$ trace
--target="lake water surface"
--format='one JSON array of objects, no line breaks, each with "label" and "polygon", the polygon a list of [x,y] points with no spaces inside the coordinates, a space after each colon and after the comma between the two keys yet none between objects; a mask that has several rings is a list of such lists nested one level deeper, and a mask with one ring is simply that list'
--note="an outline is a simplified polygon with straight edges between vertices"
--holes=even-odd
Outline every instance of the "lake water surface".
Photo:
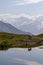
[{"label": "lake water surface", "polygon": [[30,51],[28,48],[11,48],[5,51],[0,51],[0,65],[43,65],[43,49],[41,49],[38,47],[34,48]]}]

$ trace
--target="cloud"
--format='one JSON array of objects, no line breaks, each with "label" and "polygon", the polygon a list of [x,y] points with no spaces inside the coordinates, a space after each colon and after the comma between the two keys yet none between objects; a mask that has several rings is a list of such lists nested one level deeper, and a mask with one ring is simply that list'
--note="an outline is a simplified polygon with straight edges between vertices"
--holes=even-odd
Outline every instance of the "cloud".
[{"label": "cloud", "polygon": [[13,0],[13,4],[14,3],[13,5],[23,5],[35,3],[37,3],[41,1],[43,1],[43,0],[18,0],[20,1],[16,1],[15,4]]},{"label": "cloud", "polygon": [[26,14],[19,14],[19,15],[6,13],[7,14],[0,14],[0,20],[6,23],[9,23],[13,25],[13,26],[17,26],[22,25],[27,23],[28,25],[29,21],[28,23],[25,21],[21,22],[23,21],[17,20],[21,17],[22,17],[32,20],[30,19],[34,20],[35,18],[35,16],[31,16]]},{"label": "cloud", "polygon": [[20,62],[26,65],[43,65],[39,63],[34,61],[30,61],[22,59],[16,59],[17,62]]},{"label": "cloud", "polygon": [[[4,13],[6,14],[0,14],[0,20],[4,21],[3,22],[12,24],[12,25],[17,27],[23,25],[27,24],[34,23],[34,22],[37,18],[38,17],[41,15],[33,16],[31,16],[26,14],[22,14],[24,13],[18,15],[14,14]],[[43,28],[43,20],[39,26],[38,24],[38,29],[41,28]]]},{"label": "cloud", "polygon": [[12,19],[13,17],[13,19],[21,17],[25,17],[29,19],[34,19],[38,16],[32,16],[25,14],[21,13],[23,14],[17,14],[19,15],[13,14],[6,13],[4,14],[0,14],[0,20],[1,20],[5,19],[3,20],[8,19]]}]

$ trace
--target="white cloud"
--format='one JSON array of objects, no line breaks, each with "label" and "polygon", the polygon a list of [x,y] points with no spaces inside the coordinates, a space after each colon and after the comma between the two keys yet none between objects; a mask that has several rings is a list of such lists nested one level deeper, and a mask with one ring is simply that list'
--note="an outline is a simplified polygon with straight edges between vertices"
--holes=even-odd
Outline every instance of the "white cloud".
[{"label": "white cloud", "polygon": [[37,3],[41,1],[43,1],[43,0],[23,0],[27,3]]},{"label": "white cloud", "polygon": [[20,0],[19,2],[17,1],[16,0],[15,4],[14,4],[14,0],[13,3],[13,5],[19,5],[24,5],[28,4],[37,3],[41,1],[43,1],[43,0]]},{"label": "white cloud", "polygon": [[[8,23],[12,24],[12,25],[17,27],[23,25],[27,24],[34,23],[34,20],[36,20],[38,16],[39,18],[40,15],[35,16],[31,16],[26,14],[18,14],[20,15],[6,13],[7,14],[0,14],[0,20],[5,21],[3,22]],[[40,25],[39,24],[38,29],[43,27],[43,20]],[[22,20],[18,18],[22,17],[20,18],[24,17],[28,19],[23,20],[25,19]],[[31,22],[31,20],[32,20],[32,21]]]},{"label": "white cloud", "polygon": [[19,26],[27,23],[28,25],[29,21],[28,23],[25,21],[21,22],[23,21],[15,20],[16,19],[17,19],[21,17],[25,17],[25,18],[34,20],[35,18],[35,16],[30,16],[26,14],[19,14],[19,15],[6,13],[7,14],[0,14],[0,20],[4,21],[3,22],[12,24],[14,26]]},{"label": "white cloud", "polygon": [[35,19],[36,17],[37,16],[32,16],[25,14],[19,14],[19,15],[6,13],[4,14],[0,14],[0,20],[10,19],[14,18],[13,19],[21,17],[25,17],[31,19]]},{"label": "white cloud", "polygon": [[21,13],[23,14],[17,14],[19,15],[13,14],[6,13],[4,14],[0,14],[0,20],[5,20],[18,18],[23,17],[25,17],[29,19],[30,19],[34,20],[38,17],[43,15],[32,16],[25,14]]}]

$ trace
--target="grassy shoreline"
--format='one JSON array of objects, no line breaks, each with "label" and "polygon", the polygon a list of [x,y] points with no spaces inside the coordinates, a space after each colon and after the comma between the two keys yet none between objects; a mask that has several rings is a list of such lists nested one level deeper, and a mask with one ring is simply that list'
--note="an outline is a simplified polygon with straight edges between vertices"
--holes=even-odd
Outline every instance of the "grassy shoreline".
[{"label": "grassy shoreline", "polygon": [[43,34],[42,34],[35,36],[26,35],[24,34],[25,35],[21,34],[16,34],[4,33],[0,32],[0,49],[8,48],[15,47],[27,48],[32,47],[30,48],[38,46],[43,45]]}]

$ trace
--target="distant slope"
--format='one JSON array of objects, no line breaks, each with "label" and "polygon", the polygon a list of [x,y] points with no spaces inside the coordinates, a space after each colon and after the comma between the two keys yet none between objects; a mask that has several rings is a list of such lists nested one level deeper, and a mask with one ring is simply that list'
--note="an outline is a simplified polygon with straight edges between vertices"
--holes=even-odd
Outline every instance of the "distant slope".
[{"label": "distant slope", "polygon": [[0,23],[0,32],[4,32],[17,34],[32,34],[29,32],[24,32],[20,30],[15,27],[14,28],[11,24],[2,22],[1,20]]},{"label": "distant slope", "polygon": [[[4,32],[0,32],[0,39],[2,39],[2,40],[7,40],[7,39],[10,39],[11,40],[14,41],[14,40],[17,41],[17,40],[20,41],[20,40],[25,40],[25,41],[27,40],[28,41],[31,40],[31,42],[33,41],[33,42],[36,42],[41,39],[39,38],[40,36],[38,35],[37,37],[36,36],[27,35],[27,34],[12,34],[12,33],[4,33]],[[39,37],[38,37],[39,36]]]},{"label": "distant slope", "polygon": [[21,39],[21,41],[24,37],[24,39],[28,36],[30,35],[17,34],[8,33],[0,32],[0,40],[1,38],[3,39],[7,38],[5,39],[15,39],[13,40],[17,39],[15,40]]},{"label": "distant slope", "polygon": [[39,34],[39,35],[36,36],[42,38],[43,38],[43,34]]},{"label": "distant slope", "polygon": [[[23,41],[21,40],[27,41],[25,40],[29,41],[30,39],[30,42],[36,42],[40,39],[37,37],[25,34],[24,35],[22,34],[14,34],[8,33],[0,32],[0,41],[7,40],[7,41],[11,42],[12,40],[12,43],[16,41],[16,42],[19,41]],[[9,40],[10,40],[11,41],[9,41]]]},{"label": "distant slope", "polygon": [[1,49],[5,48],[3,49],[8,48],[14,47],[18,47],[22,48],[20,47],[26,48],[30,48],[38,46],[43,45],[43,40],[41,38],[34,36],[27,35],[19,34],[13,34],[0,32],[0,49]]}]

